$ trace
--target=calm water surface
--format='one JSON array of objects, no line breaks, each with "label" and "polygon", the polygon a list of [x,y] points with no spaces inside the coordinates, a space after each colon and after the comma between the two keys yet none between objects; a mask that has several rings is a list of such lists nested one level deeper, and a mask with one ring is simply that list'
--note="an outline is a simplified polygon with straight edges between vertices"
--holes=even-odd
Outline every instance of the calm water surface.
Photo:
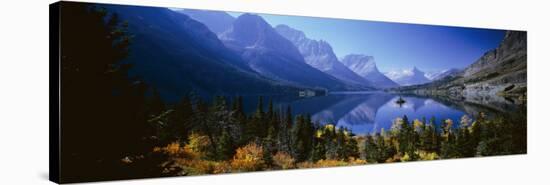
[{"label": "calm water surface", "polygon": [[[469,115],[471,118],[475,111],[472,107],[466,107],[446,101],[444,102],[431,98],[406,95],[399,95],[380,92],[363,92],[361,93],[333,93],[326,96],[303,98],[288,96],[280,96],[264,97],[264,104],[267,109],[267,100],[272,99],[274,103],[274,107],[279,111],[285,111],[287,106],[291,106],[293,115],[302,114],[311,114],[313,121],[323,124],[330,123],[334,123],[338,126],[343,126],[351,129],[355,134],[362,134],[378,132],[382,129],[389,130],[393,120],[404,115],[408,116],[409,120],[419,119],[420,120],[424,117],[428,120],[434,115],[436,119],[436,124],[440,124],[442,119],[451,119],[457,124],[463,115]],[[244,96],[245,111],[251,113],[255,111],[257,106],[258,100],[257,96]],[[401,104],[396,103],[401,96],[406,102]]]}]

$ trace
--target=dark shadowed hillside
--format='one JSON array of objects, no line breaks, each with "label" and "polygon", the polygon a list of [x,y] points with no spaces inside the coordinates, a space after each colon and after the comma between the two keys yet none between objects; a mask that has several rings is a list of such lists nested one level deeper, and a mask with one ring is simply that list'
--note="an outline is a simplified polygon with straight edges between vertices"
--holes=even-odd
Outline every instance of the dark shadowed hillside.
[{"label": "dark shadowed hillside", "polygon": [[127,61],[135,65],[130,74],[141,77],[147,82],[159,90],[163,96],[176,98],[193,90],[203,94],[269,93],[279,93],[290,92],[293,88],[266,78],[249,68],[245,61],[237,54],[226,48],[213,32],[200,22],[194,20],[183,14],[164,8],[160,8],[129,6],[122,6],[108,5],[107,9],[119,15],[121,20],[127,21],[129,30],[133,37],[133,41]]}]

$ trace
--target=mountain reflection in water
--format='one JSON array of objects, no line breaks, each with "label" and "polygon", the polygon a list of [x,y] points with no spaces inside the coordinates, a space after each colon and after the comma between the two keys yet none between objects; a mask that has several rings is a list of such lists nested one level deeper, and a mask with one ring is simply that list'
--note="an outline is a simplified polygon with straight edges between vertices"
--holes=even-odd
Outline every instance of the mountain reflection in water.
[{"label": "mountain reflection in water", "polygon": [[[390,130],[393,120],[406,114],[410,120],[426,118],[428,121],[433,115],[436,119],[436,125],[439,125],[443,119],[452,119],[456,124],[464,114],[472,117],[480,111],[487,113],[498,113],[491,109],[477,105],[467,104],[463,102],[455,102],[434,98],[409,95],[399,95],[381,92],[365,92],[363,93],[334,93],[326,96],[322,96],[307,98],[301,98],[286,96],[282,96],[264,97],[264,106],[267,106],[267,100],[272,98],[275,110],[285,112],[287,107],[290,104],[293,115],[302,114],[310,114],[313,121],[322,124],[330,123],[349,128],[356,134],[364,134],[381,131],[381,129]],[[244,97],[245,103],[245,111],[250,113],[254,112],[257,106],[257,97],[252,96],[250,97]],[[406,101],[401,104],[396,103],[400,96]]]}]

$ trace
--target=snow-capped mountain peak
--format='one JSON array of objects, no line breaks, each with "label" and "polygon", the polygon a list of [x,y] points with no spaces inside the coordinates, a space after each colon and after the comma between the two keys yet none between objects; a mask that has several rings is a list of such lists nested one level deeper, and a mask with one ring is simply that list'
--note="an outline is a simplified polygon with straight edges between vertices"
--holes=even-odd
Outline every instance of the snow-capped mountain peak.
[{"label": "snow-capped mountain peak", "polygon": [[385,75],[389,78],[403,86],[414,85],[427,83],[431,81],[431,80],[427,78],[424,72],[420,70],[419,70],[416,66],[411,69],[396,70],[388,72]]},{"label": "snow-capped mountain peak", "polygon": [[358,74],[364,77],[370,73],[375,72],[379,72],[376,66],[376,64],[373,56],[362,55],[358,54],[352,54],[345,56],[341,61],[347,66],[352,69]]},{"label": "snow-capped mountain peak", "polygon": [[350,69],[362,77],[372,82],[376,87],[385,88],[400,86],[394,82],[390,79],[385,76],[378,70],[374,57],[365,55],[357,54],[351,54],[346,56],[342,59],[342,63]]},{"label": "snow-capped mountain peak", "polygon": [[425,73],[421,71],[416,67],[416,66],[414,66],[411,72],[414,73]]}]

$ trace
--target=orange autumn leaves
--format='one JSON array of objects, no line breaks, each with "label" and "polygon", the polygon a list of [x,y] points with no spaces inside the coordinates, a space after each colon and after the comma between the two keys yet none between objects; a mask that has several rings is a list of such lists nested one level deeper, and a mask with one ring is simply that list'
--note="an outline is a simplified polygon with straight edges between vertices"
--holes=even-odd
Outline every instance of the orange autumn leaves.
[{"label": "orange autumn leaves", "polygon": [[268,164],[265,160],[264,149],[262,146],[255,143],[250,143],[237,149],[234,155],[230,160],[224,161],[217,161],[207,160],[206,154],[207,146],[211,144],[206,136],[193,133],[189,136],[189,140],[187,144],[183,146],[179,142],[174,142],[162,147],[158,147],[154,148],[154,152],[160,152],[170,156],[170,162],[165,163],[165,168],[180,168],[184,171],[181,175],[192,175],[209,174],[228,173],[254,171],[303,168],[310,168],[342,166],[366,164],[366,160],[351,158],[347,160],[338,160],[332,159],[320,160],[316,162],[309,162],[309,161],[297,163],[295,159],[288,153],[280,151],[272,156],[272,164]]},{"label": "orange autumn leaves", "polygon": [[262,169],[265,163],[263,159],[264,155],[262,146],[258,145],[254,143],[252,143],[237,149],[232,161],[231,162],[231,166],[233,170],[238,171],[257,171]]}]

